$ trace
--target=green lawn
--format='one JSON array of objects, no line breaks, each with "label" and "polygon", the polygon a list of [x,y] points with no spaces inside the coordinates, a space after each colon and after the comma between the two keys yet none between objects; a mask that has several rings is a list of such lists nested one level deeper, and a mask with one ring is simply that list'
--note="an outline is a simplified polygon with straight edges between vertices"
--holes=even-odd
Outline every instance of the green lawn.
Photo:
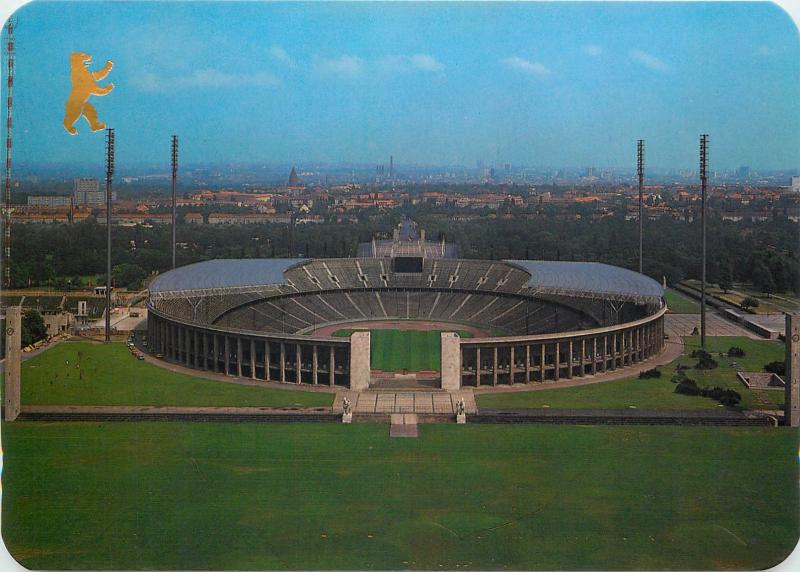
[{"label": "green lawn", "polygon": [[389,439],[386,424],[26,423],[3,425],[4,460],[2,530],[7,549],[26,567],[34,569],[505,569],[759,569],[773,566],[791,552],[798,538],[797,431],[785,428],[558,427],[552,426],[422,425],[419,439]]},{"label": "green lawn", "polygon": [[[441,331],[375,329],[370,331],[371,361],[372,369],[392,372],[404,370],[413,371],[430,370],[438,372],[441,368]],[[333,335],[339,337],[348,337],[356,330],[350,329],[337,330]],[[460,330],[456,332],[463,338],[473,337],[471,332]]]},{"label": "green lawn", "polygon": [[[693,366],[698,361],[684,354],[678,360],[661,368],[662,378],[639,380],[635,377],[583,386],[511,393],[480,394],[475,397],[480,408],[493,409],[539,408],[616,409],[630,408],[670,410],[685,409],[706,409],[719,407],[719,403],[709,398],[687,396],[673,393],[676,385],[670,381],[678,364]],[[783,345],[775,342],[739,337],[707,337],[707,347],[711,353],[726,352],[732,346],[739,346],[747,352],[745,358],[714,357],[720,363],[717,369],[704,371],[691,369],[685,372],[702,387],[718,386],[736,390],[742,397],[742,406],[749,409],[777,409],[783,407],[783,391],[759,390],[748,390],[738,379],[731,363],[735,361],[747,371],[762,371],[766,363],[783,359]],[[699,337],[685,337],[686,354],[699,347]]]},{"label": "green lawn", "polygon": [[64,342],[22,363],[22,405],[51,405],[56,404],[99,405],[270,406],[330,406],[333,400],[333,394],[240,385],[205,379],[169,371],[134,358],[123,343],[95,344],[84,342]]},{"label": "green lawn", "polygon": [[677,291],[669,289],[665,291],[665,298],[668,306],[672,312],[680,314],[700,314],[700,304],[696,301]]}]

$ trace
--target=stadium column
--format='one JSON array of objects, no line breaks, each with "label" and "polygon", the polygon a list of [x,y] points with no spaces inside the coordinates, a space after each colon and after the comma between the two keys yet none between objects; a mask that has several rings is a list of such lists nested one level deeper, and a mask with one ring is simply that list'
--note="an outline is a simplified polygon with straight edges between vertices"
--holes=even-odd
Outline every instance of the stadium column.
[{"label": "stadium column", "polygon": [[224,335],[224,345],[223,349],[224,353],[224,371],[225,375],[230,375],[230,350],[231,352],[230,343],[230,339],[228,335]]},{"label": "stadium column", "polygon": [[449,332],[441,332],[441,386],[443,390],[450,391],[456,391],[460,389],[461,385],[461,372],[462,372],[460,339],[457,333]]},{"label": "stadium column", "polygon": [[496,345],[493,349],[493,370],[492,385],[496,387],[498,380],[498,348]]},{"label": "stadium column", "polygon": [[557,340],[554,345],[555,346],[554,363],[554,380],[558,382],[560,375],[560,344]]},{"label": "stadium column", "polygon": [[510,352],[509,357],[509,384],[514,384],[514,376],[515,354],[515,346],[511,345],[509,349]]},{"label": "stadium column", "polygon": [[280,341],[280,381],[285,383],[286,379],[286,370],[285,359],[286,355],[285,350],[285,345],[283,341]]},{"label": "stadium column", "polygon": [[617,337],[616,333],[612,334],[611,353],[612,360],[611,361],[611,370],[615,370],[617,366]]},{"label": "stadium column", "polygon": [[530,379],[531,369],[531,348],[530,344],[526,344],[525,371],[526,369],[525,378],[525,382],[528,383],[532,380]]},{"label": "stadium column", "polygon": [[191,355],[192,333],[193,333],[192,329],[184,327],[184,342],[185,350],[184,363],[188,368],[191,364]]},{"label": "stadium column", "polygon": [[785,425],[792,427],[800,427],[800,314],[786,314],[785,331],[785,408],[784,415]]},{"label": "stadium column", "polygon": [[264,345],[264,377],[265,381],[271,381],[270,370],[270,342],[265,340]]},{"label": "stadium column", "polygon": [[580,371],[579,376],[582,377],[585,375],[585,367],[586,361],[585,363],[586,351],[586,342],[585,338],[581,338],[580,361]]},{"label": "stadium column", "polygon": [[8,306],[6,310],[5,353],[4,405],[5,421],[10,422],[16,420],[21,410],[21,394],[20,389],[21,367],[21,306]]},{"label": "stadium column", "polygon": [[329,349],[329,362],[328,366],[329,374],[329,384],[332,388],[335,384],[335,348],[332,344]]},{"label": "stadium column", "polygon": [[176,332],[175,353],[175,360],[180,364],[182,360],[183,340],[183,329],[180,325],[176,325],[175,328]]},{"label": "stadium column", "polygon": [[603,336],[602,366],[601,368],[602,372],[606,372],[608,364],[608,335]]},{"label": "stadium column", "polygon": [[363,391],[369,388],[371,371],[370,370],[370,331],[353,332],[350,337],[350,389],[354,391]]},{"label": "stadium column", "polygon": [[574,366],[573,357],[573,341],[571,338],[568,342],[568,348],[567,363],[568,361],[567,378],[572,380],[573,374],[573,364]]},{"label": "stadium column", "polygon": [[295,382],[299,385],[302,381],[302,356],[301,347],[298,342],[295,349],[296,353],[295,358]]},{"label": "stadium column", "polygon": [[312,383],[317,386],[318,383],[318,347],[315,343],[312,347]]},{"label": "stadium column", "polygon": [[251,379],[256,379],[256,344],[255,339],[250,339],[250,375]]},{"label": "stadium column", "polygon": [[546,352],[546,348],[543,342],[540,346],[540,357],[539,378],[539,382],[544,382],[545,378],[545,372]]},{"label": "stadium column", "polygon": [[240,378],[242,375],[242,369],[243,353],[242,340],[240,336],[236,336],[236,375]]},{"label": "stadium column", "polygon": [[199,370],[200,364],[200,338],[202,333],[195,329],[192,330],[193,334],[194,354],[194,367]]},{"label": "stadium column", "polygon": [[597,338],[596,336],[592,338],[592,354],[591,365],[592,375],[596,375],[597,371]]},{"label": "stadium column", "polygon": [[218,363],[219,349],[218,336],[215,332],[213,335],[213,360],[212,364],[214,373],[217,373],[219,368]]},{"label": "stadium column", "polygon": [[201,333],[202,345],[202,358],[201,362],[203,371],[208,369],[208,355],[209,351],[208,344],[208,333],[204,331]]},{"label": "stadium column", "polygon": [[476,387],[480,387],[481,365],[481,352],[480,347],[476,347]]}]

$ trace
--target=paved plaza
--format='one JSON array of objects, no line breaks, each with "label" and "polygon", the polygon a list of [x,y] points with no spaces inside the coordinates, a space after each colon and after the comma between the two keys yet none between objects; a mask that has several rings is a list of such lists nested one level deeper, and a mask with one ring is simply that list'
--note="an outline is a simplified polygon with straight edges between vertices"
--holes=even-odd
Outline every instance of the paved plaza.
[{"label": "paved plaza", "polygon": [[[708,312],[706,318],[707,336],[743,336],[754,339],[764,339],[756,334],[730,321],[724,319],[712,312]],[[665,315],[665,332],[671,337],[689,336],[694,328],[700,329],[700,314],[673,314],[669,313]]]},{"label": "paved plaza", "polygon": [[333,412],[342,412],[343,400],[346,396],[351,401],[353,412],[357,414],[384,413],[455,414],[457,403],[463,398],[467,413],[476,413],[477,409],[472,391],[463,390],[454,392],[434,391],[407,391],[403,392],[381,391],[366,391],[362,392],[344,391],[338,392],[333,405]]}]

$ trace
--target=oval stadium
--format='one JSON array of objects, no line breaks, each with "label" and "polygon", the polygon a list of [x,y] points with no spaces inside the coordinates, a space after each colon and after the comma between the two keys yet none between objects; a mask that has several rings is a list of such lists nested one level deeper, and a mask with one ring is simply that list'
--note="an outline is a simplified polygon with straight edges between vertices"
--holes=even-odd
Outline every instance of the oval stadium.
[{"label": "oval stadium", "polygon": [[664,348],[664,304],[662,287],[652,279],[632,271],[600,263],[520,260],[471,260],[455,258],[451,245],[426,242],[423,236],[399,237],[396,231],[394,239],[361,244],[357,259],[267,259],[213,260],[184,266],[158,276],[149,287],[148,339],[151,351],[164,359],[196,369],[273,382],[350,388],[356,391],[379,387],[438,388],[454,391],[464,387],[490,387],[523,384],[556,383],[629,367],[655,356]]}]

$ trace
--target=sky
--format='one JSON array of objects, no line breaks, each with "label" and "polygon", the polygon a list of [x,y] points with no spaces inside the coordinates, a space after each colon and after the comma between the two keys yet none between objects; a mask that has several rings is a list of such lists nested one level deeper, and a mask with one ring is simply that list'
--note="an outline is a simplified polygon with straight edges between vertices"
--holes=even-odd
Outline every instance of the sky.
[{"label": "sky", "polygon": [[386,164],[391,153],[397,164],[474,166],[479,159],[490,165],[634,167],[636,139],[645,138],[648,166],[696,169],[699,134],[709,132],[711,168],[783,169],[800,167],[800,44],[795,23],[780,7],[769,3],[411,3],[31,2],[15,12],[14,159],[26,163],[103,163],[104,134],[90,132],[84,119],[76,125],[80,134],[71,137],[62,126],[65,102],[70,90],[69,53],[76,50],[93,55],[92,70],[113,59],[115,68],[100,84],[115,83],[111,94],[91,99],[107,126],[115,128],[118,165],[169,163],[170,135],[179,134],[182,162],[339,163]]}]

